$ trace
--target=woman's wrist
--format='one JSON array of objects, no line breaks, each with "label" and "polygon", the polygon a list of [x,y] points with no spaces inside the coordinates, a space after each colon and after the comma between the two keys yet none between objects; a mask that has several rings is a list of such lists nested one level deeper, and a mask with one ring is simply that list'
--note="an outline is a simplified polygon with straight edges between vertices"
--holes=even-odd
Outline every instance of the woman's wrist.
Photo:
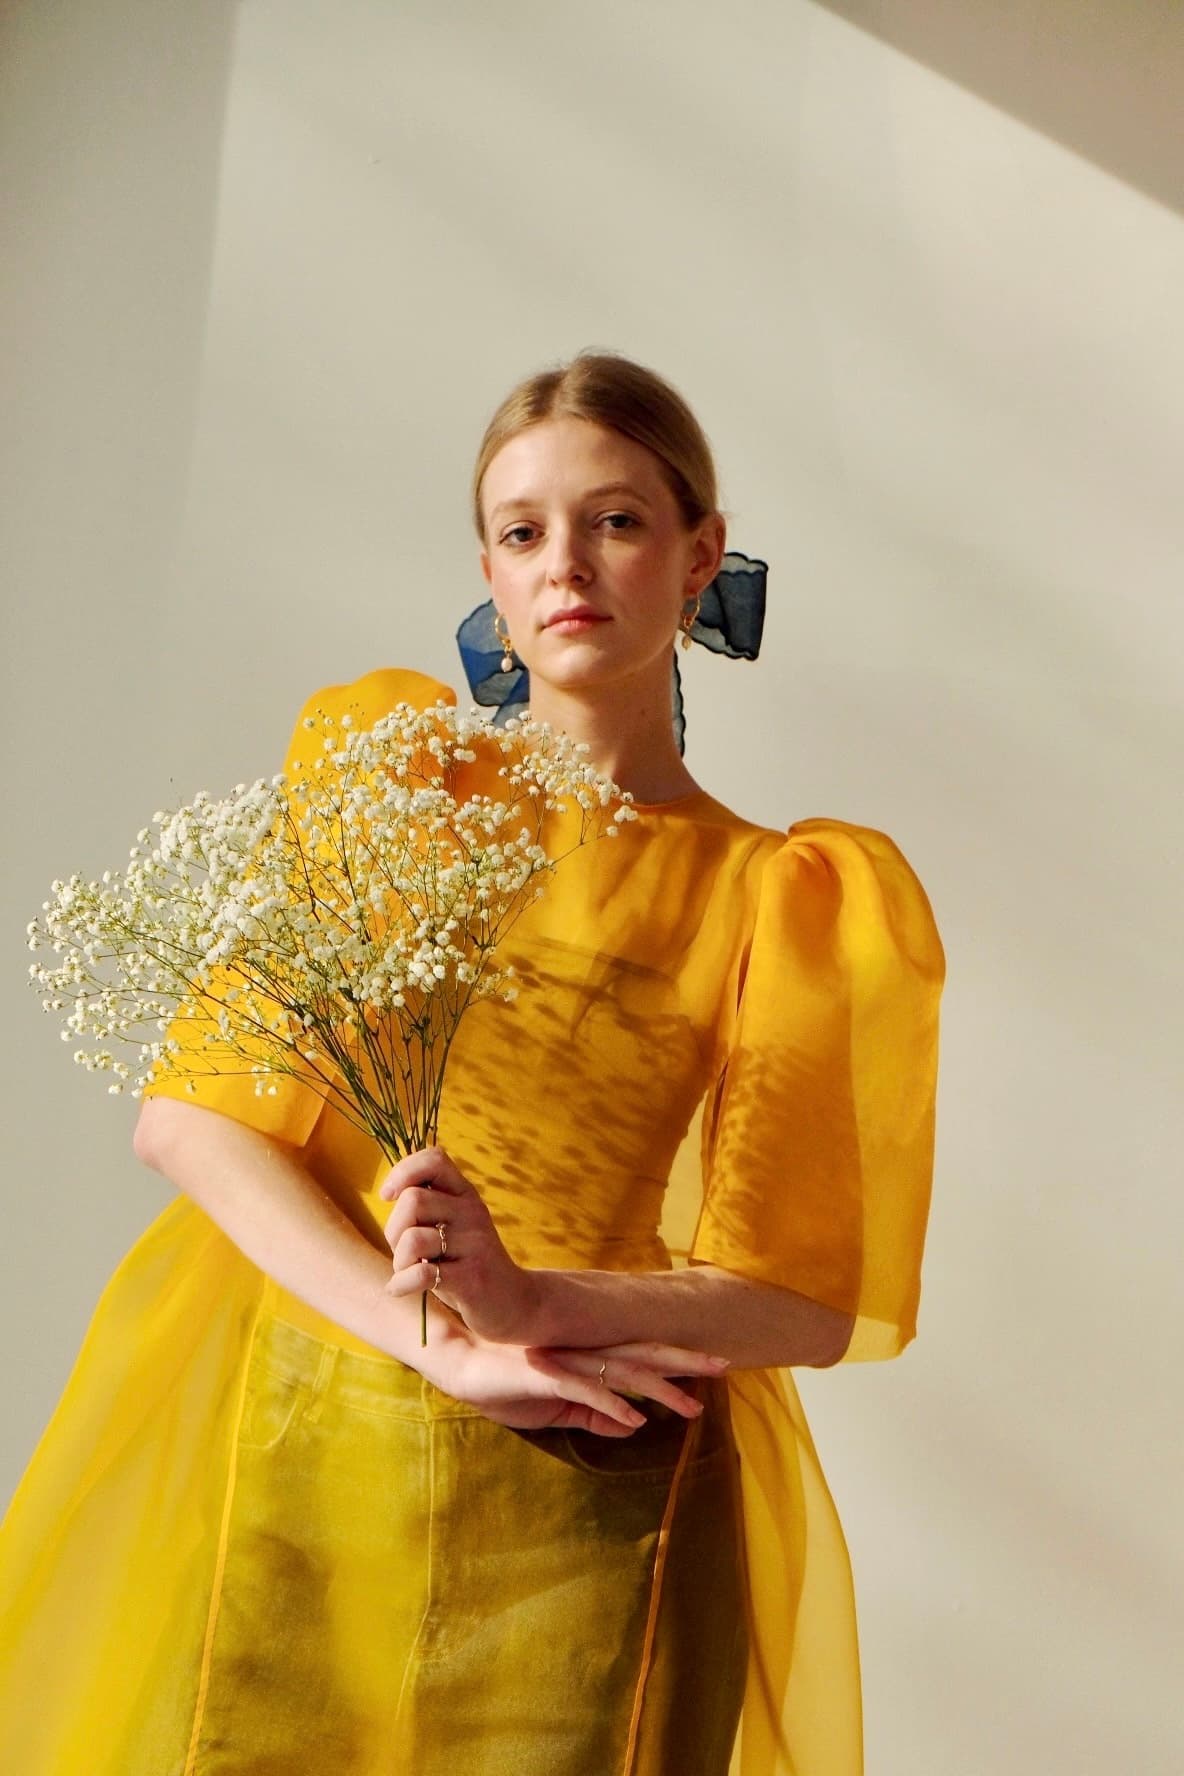
[{"label": "woman's wrist", "polygon": [[544,1279],[561,1273],[542,1272],[529,1267],[514,1265],[500,1278],[498,1289],[472,1303],[455,1310],[445,1302],[439,1304],[440,1311],[453,1317],[472,1335],[490,1343],[534,1347],[560,1342],[547,1336],[546,1328],[559,1317],[550,1307]]},{"label": "woman's wrist", "polygon": [[523,1290],[520,1331],[516,1335],[521,1343],[543,1347],[593,1347],[618,1341],[623,1334],[616,1322],[620,1316],[615,1313],[608,1317],[597,1311],[606,1305],[606,1294],[597,1288],[597,1279],[604,1279],[606,1274],[555,1269],[528,1269],[523,1272],[526,1282]]},{"label": "woman's wrist", "polygon": [[415,1369],[432,1385],[455,1398],[463,1398],[457,1387],[459,1367],[476,1342],[473,1334],[458,1315],[437,1303],[429,1295],[426,1344],[421,1344],[418,1299],[416,1299],[416,1326],[412,1349],[399,1353],[402,1360]]}]

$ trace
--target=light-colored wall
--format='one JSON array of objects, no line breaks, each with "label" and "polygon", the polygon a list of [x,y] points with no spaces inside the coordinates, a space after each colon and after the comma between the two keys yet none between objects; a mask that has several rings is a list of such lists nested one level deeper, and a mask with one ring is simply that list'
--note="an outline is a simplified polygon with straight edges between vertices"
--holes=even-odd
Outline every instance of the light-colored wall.
[{"label": "light-colored wall", "polygon": [[[883,827],[903,846],[929,888],[949,953],[937,1172],[919,1340],[896,1365],[803,1374],[802,1387],[853,1550],[862,1614],[869,1776],[1170,1776],[1184,1760],[1171,1649],[1179,1647],[1180,1129],[1171,1090],[1180,1032],[1179,847],[1184,221],[1105,146],[1133,129],[1067,145],[1030,104],[1015,115],[893,45],[894,6],[824,8],[803,0],[608,0],[585,5],[288,1],[27,0],[0,23],[3,423],[7,1003],[4,1493],[15,1483],[68,1371],[102,1281],[167,1196],[129,1151],[135,1107],[75,1067],[27,985],[23,931],[55,876],[113,866],[156,806],[276,770],[295,710],[311,689],[402,662],[457,680],[453,627],[482,593],[466,509],[468,467],[488,411],[517,376],[594,343],[651,362],[692,400],[717,448],[734,545],[771,562],[766,655],[757,667],[688,656],[689,762],[707,788],[769,825],[821,813]],[[1172,114],[1164,99],[1180,36],[1159,13],[1162,55],[1139,62],[1146,127]],[[1063,6],[1030,42],[1052,90]],[[1115,43],[1132,8],[1100,8]],[[1128,67],[1113,99],[1137,107]]]}]

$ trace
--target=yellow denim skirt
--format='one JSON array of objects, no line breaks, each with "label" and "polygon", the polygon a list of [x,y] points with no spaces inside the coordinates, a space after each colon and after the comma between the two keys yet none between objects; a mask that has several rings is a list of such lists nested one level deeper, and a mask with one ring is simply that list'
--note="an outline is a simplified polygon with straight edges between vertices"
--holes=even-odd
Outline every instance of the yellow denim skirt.
[{"label": "yellow denim skirt", "polygon": [[737,1459],[724,1380],[687,1383],[705,1402],[696,1424],[646,1401],[647,1424],[623,1441],[584,1432],[515,1430],[492,1422],[393,1359],[342,1348],[264,1309],[253,1333],[185,1776],[395,1776],[669,1776],[726,1776],[744,1691],[747,1642]]}]

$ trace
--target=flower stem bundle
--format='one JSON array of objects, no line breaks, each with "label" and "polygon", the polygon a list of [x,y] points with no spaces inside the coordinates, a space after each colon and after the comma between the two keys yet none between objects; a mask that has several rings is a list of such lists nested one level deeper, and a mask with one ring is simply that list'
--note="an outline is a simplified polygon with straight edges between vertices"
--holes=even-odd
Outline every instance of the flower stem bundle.
[{"label": "flower stem bundle", "polygon": [[[155,814],[137,836],[126,870],[54,881],[41,918],[27,925],[28,948],[53,947],[59,962],[29,967],[46,1011],[68,1010],[61,1036],[91,1040],[73,1054],[77,1064],[116,1076],[108,1091],[135,1096],[160,1076],[215,1074],[254,1075],[256,1095],[276,1094],[275,1075],[296,1076],[377,1142],[390,1162],[435,1142],[448,1055],[462,1015],[479,997],[514,997],[513,969],[498,958],[498,946],[565,855],[636,816],[627,797],[588,763],[585,748],[529,718],[498,726],[442,702],[423,710],[401,702],[365,731],[322,711],[307,720],[309,761],[293,760],[293,782],[284,773]],[[139,1046],[139,1071],[109,1048],[112,1040]],[[426,1340],[426,1292],[420,1335]]]}]

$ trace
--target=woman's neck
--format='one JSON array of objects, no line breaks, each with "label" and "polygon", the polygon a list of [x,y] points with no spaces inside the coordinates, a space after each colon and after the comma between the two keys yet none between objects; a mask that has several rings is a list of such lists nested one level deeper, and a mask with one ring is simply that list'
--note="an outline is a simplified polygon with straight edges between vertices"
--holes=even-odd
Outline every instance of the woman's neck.
[{"label": "woman's neck", "polygon": [[673,732],[669,678],[658,688],[652,678],[648,684],[635,679],[573,691],[531,678],[530,716],[588,745],[591,762],[641,804],[669,801],[690,793],[699,787],[682,760]]}]

